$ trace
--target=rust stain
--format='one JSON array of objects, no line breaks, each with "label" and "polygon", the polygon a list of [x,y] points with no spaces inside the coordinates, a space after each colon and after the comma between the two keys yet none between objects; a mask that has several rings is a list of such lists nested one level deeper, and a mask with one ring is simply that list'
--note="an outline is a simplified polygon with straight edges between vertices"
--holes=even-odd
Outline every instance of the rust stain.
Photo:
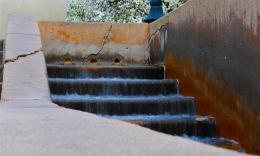
[{"label": "rust stain", "polygon": [[117,25],[113,25],[113,34],[111,39],[113,42],[125,44],[125,43],[132,44],[137,44],[141,45],[144,44],[148,36],[149,32],[149,26],[144,24],[140,25],[134,24],[115,24]]},{"label": "rust stain", "polygon": [[245,150],[250,153],[255,153],[255,147],[259,146],[260,142],[260,138],[259,134],[260,130],[257,120],[255,116],[246,106],[240,98],[233,94],[224,86],[220,84],[218,80],[206,74],[201,72],[193,65],[191,60],[184,59],[180,60],[175,59],[173,53],[168,53],[166,62],[167,72],[167,78],[175,78],[179,79],[180,83],[180,92],[185,95],[192,96],[196,97],[197,113],[200,115],[210,115],[216,118],[218,126],[218,132],[220,136],[238,141]]},{"label": "rust stain", "polygon": [[[39,22],[39,26],[43,43],[55,41],[61,41],[66,43],[79,44],[94,44],[99,45],[103,39],[109,29],[111,25],[108,23],[76,23],[56,22]],[[147,37],[149,33],[149,24],[112,24],[113,29],[112,30],[111,37],[110,41],[115,43],[124,44],[128,44],[132,45],[136,44],[139,45],[143,45],[146,41]]]}]

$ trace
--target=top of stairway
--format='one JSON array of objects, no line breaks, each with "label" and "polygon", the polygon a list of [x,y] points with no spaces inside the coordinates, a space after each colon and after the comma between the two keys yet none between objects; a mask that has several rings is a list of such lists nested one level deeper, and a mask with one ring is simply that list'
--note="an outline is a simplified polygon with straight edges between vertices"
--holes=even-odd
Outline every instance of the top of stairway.
[{"label": "top of stairway", "polygon": [[165,67],[163,66],[133,66],[135,65],[129,66],[105,65],[60,65],[48,64],[47,67],[48,72],[48,76],[51,78],[103,78],[112,78],[116,77],[123,78],[129,78],[148,79],[164,79],[165,77]]},{"label": "top of stairway", "polygon": [[111,69],[109,68],[115,69],[119,68],[119,69],[123,68],[126,69],[124,68],[130,69],[143,68],[148,69],[152,68],[152,69],[156,68],[156,69],[160,68],[159,69],[163,68],[164,70],[165,66],[163,65],[133,65],[135,64],[131,65],[108,65],[110,64],[98,65],[94,64],[94,65],[89,64],[85,64],[81,65],[77,64],[73,65],[75,64],[64,65],[58,64],[47,64],[47,67],[50,68],[72,68],[89,69],[94,69],[92,70],[106,68]]}]

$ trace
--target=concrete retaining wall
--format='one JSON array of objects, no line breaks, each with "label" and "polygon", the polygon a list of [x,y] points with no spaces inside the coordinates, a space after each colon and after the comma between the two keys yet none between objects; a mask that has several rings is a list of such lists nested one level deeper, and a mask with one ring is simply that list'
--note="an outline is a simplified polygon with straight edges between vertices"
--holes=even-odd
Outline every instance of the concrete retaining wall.
[{"label": "concrete retaining wall", "polygon": [[47,75],[44,57],[43,53],[41,50],[41,45],[40,34],[37,25],[37,21],[33,17],[28,15],[23,15],[13,14],[9,16],[8,25],[7,35],[5,47],[4,65],[2,93],[1,101],[5,101],[28,100],[50,100],[50,94],[47,79]]},{"label": "concrete retaining wall", "polygon": [[[147,63],[149,56],[148,36],[149,32],[149,24],[121,24],[99,23],[76,23],[54,22],[40,22],[39,24],[43,46],[43,50],[47,56],[47,60],[64,59],[67,57],[74,59],[81,62],[81,63],[90,61],[82,58],[89,58],[89,56],[94,56],[97,54],[101,54],[97,56],[101,62],[105,62],[112,63],[114,59],[118,57],[123,59],[124,63],[133,64],[143,64]],[[58,60],[62,62],[64,60]]]},{"label": "concrete retaining wall", "polygon": [[174,12],[151,24],[150,27],[151,37],[150,42],[151,54],[151,59],[153,63],[166,63],[168,71],[167,72],[168,78],[176,78],[180,79],[181,94],[195,96],[197,100],[197,108],[198,114],[206,115],[209,114],[215,116],[218,122],[220,135],[238,140],[248,152],[254,153],[260,144],[260,71],[260,0],[191,0]]}]

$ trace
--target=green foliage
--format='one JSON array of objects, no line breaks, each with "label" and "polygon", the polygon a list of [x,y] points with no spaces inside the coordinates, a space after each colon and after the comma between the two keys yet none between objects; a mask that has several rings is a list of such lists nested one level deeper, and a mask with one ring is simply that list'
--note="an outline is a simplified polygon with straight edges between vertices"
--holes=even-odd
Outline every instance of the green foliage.
[{"label": "green foliage", "polygon": [[[108,22],[127,23],[131,22],[138,23],[142,22],[142,18],[143,19],[147,16],[149,9],[149,0],[68,0],[69,6],[67,13],[67,20],[70,21],[93,22]],[[169,12],[172,11],[178,7],[184,2],[188,0],[164,0],[163,3],[165,12]]]},{"label": "green foliage", "polygon": [[71,1],[69,4],[69,11],[67,13],[67,17],[70,18],[71,21],[80,21],[84,22],[86,19],[86,13],[87,15],[86,11],[84,7],[84,5],[82,5],[82,3],[75,1]]}]

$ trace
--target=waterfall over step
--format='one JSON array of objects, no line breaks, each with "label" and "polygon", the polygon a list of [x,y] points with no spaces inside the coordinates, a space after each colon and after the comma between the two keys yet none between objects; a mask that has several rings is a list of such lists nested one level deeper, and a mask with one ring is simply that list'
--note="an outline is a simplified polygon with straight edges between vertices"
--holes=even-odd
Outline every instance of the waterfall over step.
[{"label": "waterfall over step", "polygon": [[52,95],[52,101],[64,107],[88,112],[97,114],[116,115],[146,114],[154,115],[167,114],[173,115],[182,114],[186,114],[195,115],[195,99],[191,97],[185,97],[173,95],[173,96],[125,96],[102,96],[76,95]]},{"label": "waterfall over step", "polygon": [[124,121],[151,129],[157,131],[168,134],[182,136],[194,140],[218,146],[239,146],[236,142],[225,139],[218,136],[216,122],[214,118],[209,116],[200,116],[196,114],[195,98],[191,97],[183,96],[179,94],[179,85],[178,80],[165,79],[165,66],[116,66],[86,65],[47,65],[49,83],[52,101],[60,106],[86,112],[93,113],[106,118]]}]

